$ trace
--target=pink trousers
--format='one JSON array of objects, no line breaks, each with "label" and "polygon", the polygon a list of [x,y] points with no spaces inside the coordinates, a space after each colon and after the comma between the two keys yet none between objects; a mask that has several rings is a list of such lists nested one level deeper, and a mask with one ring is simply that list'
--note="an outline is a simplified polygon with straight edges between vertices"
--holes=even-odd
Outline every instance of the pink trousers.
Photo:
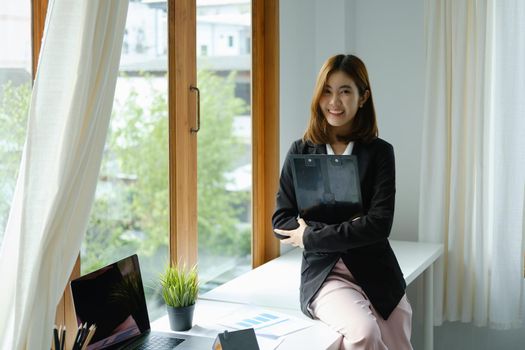
[{"label": "pink trousers", "polygon": [[340,259],[319,291],[310,304],[309,308],[313,315],[344,336],[339,349],[348,350],[413,350],[410,342],[412,309],[405,295],[386,321],[378,314],[369,301],[366,295],[344,264]]}]

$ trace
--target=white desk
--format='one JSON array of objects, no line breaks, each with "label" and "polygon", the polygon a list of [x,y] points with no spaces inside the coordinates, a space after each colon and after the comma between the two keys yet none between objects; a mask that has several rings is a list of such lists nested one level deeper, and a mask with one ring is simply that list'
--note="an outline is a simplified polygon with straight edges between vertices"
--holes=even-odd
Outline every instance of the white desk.
[{"label": "white desk", "polygon": [[[318,349],[338,350],[341,339],[340,335],[321,322],[308,319],[301,312],[290,309],[282,309],[265,307],[264,310],[274,311],[305,319],[312,324],[312,326],[287,335],[282,343],[278,346],[278,350]],[[207,336],[205,337],[215,338],[219,332],[223,332],[224,328],[214,330],[210,328],[206,329],[206,325],[216,325],[218,320],[225,316],[229,315],[246,306],[242,304],[199,299],[195,308],[194,321],[194,327],[190,330],[186,332],[174,332],[189,335]],[[171,332],[167,315],[151,323],[152,329],[156,331]]]},{"label": "white desk", "polygon": [[[266,307],[300,312],[299,298],[300,268],[302,250],[297,248],[292,250],[281,256],[202,295],[200,299],[234,303],[249,304]],[[401,241],[390,241],[405,277],[407,285],[413,282],[420,274],[424,273],[425,304],[424,335],[425,342],[424,350],[433,350],[433,270],[432,265],[443,252],[442,244]]]}]

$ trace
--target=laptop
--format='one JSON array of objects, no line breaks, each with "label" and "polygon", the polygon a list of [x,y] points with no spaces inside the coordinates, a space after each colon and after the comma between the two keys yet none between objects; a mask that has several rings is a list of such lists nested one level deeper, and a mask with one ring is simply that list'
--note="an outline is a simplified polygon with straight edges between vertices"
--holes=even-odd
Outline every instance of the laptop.
[{"label": "laptop", "polygon": [[201,349],[211,349],[214,339],[202,337],[151,331],[138,258],[135,254],[71,281],[71,290],[78,324],[96,325],[96,331],[87,348],[88,350],[103,349],[174,349],[178,350]]},{"label": "laptop", "polygon": [[298,154],[297,154],[292,156],[292,171],[297,203],[300,217],[306,220],[321,222],[328,224],[336,224],[350,220],[362,214],[362,208],[360,184],[357,159],[355,155]]}]

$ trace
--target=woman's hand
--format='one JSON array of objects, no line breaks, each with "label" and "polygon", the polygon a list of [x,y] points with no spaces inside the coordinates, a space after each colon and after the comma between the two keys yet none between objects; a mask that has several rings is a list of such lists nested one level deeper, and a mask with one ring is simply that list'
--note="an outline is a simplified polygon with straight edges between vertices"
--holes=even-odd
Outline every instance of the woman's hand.
[{"label": "woman's hand", "polygon": [[303,235],[307,225],[303,219],[299,218],[297,221],[299,225],[299,227],[293,230],[288,230],[274,229],[274,232],[281,235],[287,236],[290,238],[282,239],[281,242],[285,244],[290,244],[296,247],[304,248],[303,239]]}]

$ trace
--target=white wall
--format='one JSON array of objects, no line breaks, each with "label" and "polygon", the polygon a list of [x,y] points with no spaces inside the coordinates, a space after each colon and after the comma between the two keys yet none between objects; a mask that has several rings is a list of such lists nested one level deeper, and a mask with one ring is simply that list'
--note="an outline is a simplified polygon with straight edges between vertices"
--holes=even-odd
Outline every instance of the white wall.
[{"label": "white wall", "polygon": [[[281,79],[280,92],[281,164],[292,141],[302,136],[309,116],[309,106],[316,75],[322,63],[328,56],[338,53],[352,53],[362,58],[368,68],[378,119],[380,136],[393,144],[396,155],[397,186],[395,219],[391,238],[405,240],[417,240],[422,122],[425,79],[424,0],[280,0],[280,65]],[[525,343],[525,333],[523,329],[511,331],[499,331],[475,327],[468,324],[448,323],[435,328],[435,350],[464,350],[521,349]],[[418,279],[407,290],[414,309],[412,341],[415,349],[422,349],[422,280]]]},{"label": "white wall", "polygon": [[280,155],[281,167],[287,151],[293,141],[301,137],[305,129],[308,118],[309,100],[313,90],[315,75],[315,58],[312,40],[315,34],[315,28],[312,24],[314,20],[314,0],[281,0],[279,9],[280,15],[280,134]]}]

